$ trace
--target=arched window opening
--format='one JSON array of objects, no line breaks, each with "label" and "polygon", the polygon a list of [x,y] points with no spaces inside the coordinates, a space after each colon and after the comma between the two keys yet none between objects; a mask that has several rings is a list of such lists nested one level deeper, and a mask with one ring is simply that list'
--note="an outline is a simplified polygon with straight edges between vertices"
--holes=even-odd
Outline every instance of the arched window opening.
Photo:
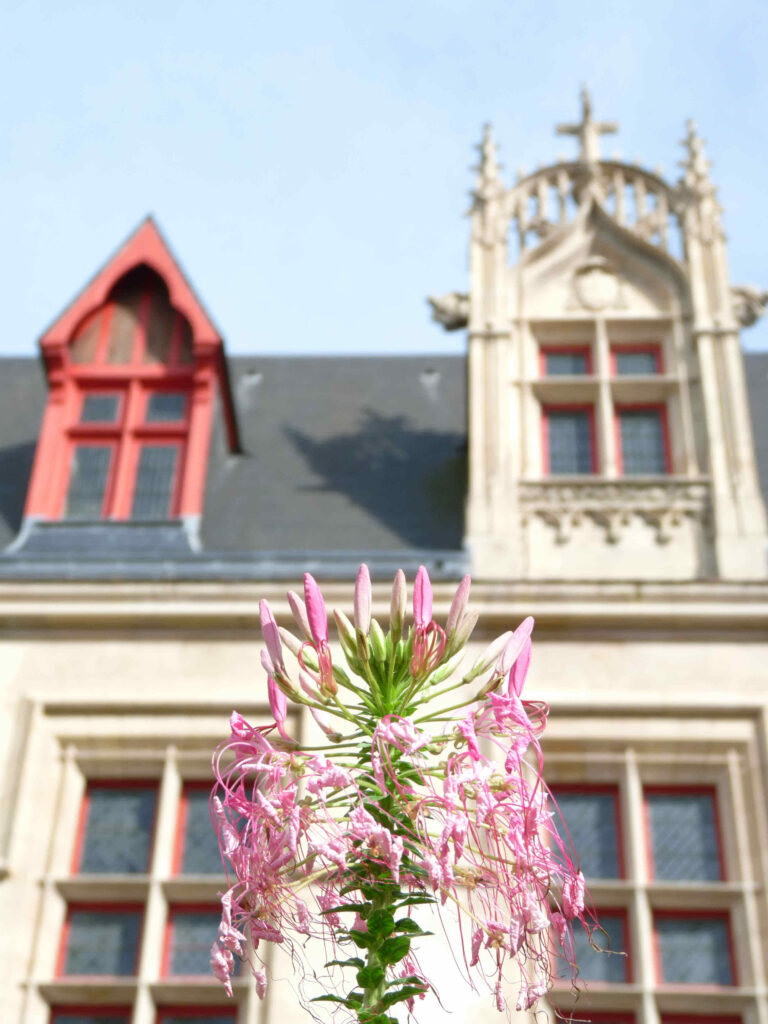
[{"label": "arched window opening", "polygon": [[75,332],[70,349],[71,362],[80,365],[95,365],[125,366],[139,363],[144,365],[189,366],[193,363],[191,327],[186,318],[172,306],[168,289],[160,276],[148,266],[141,264],[125,274],[112,289],[105,306],[87,316]]}]

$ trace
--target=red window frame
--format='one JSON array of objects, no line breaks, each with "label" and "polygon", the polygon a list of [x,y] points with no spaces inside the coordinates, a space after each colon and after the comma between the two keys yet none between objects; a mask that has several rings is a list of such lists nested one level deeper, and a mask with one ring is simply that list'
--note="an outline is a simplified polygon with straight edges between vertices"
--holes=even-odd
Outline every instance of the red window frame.
[{"label": "red window frame", "polygon": [[739,1016],[714,1014],[710,1015],[694,1014],[662,1014],[660,1018],[661,1024],[743,1024],[743,1018]]},{"label": "red window frame", "polygon": [[634,374],[623,375],[618,373],[618,366],[617,353],[653,353],[655,364],[654,376],[664,374],[663,354],[661,344],[657,343],[641,343],[639,344],[616,344],[611,346],[610,353],[611,376],[621,379],[644,375]]},{"label": "red window frame", "polygon": [[195,903],[177,903],[169,905],[165,926],[161,966],[161,975],[164,979],[171,978],[178,978],[202,977],[208,975],[190,975],[174,974],[170,973],[174,921],[176,917],[189,913],[211,912],[214,922],[221,913],[221,908],[219,904],[208,902],[197,902]]},{"label": "red window frame", "polygon": [[645,850],[648,879],[652,882],[655,878],[655,870],[653,852],[653,841],[647,797],[654,794],[661,795],[706,795],[712,797],[717,854],[720,873],[720,881],[726,881],[727,877],[722,837],[722,826],[716,785],[649,785],[643,787],[643,814],[645,833]]},{"label": "red window frame", "polygon": [[[550,465],[549,432],[549,415],[554,412],[586,412],[588,416],[591,454],[591,474],[572,474],[579,476],[596,475],[598,471],[597,440],[595,422],[595,409],[593,404],[560,404],[546,403],[541,406],[542,463],[544,475],[548,476],[552,475]],[[567,474],[556,474],[561,477]]]},{"label": "red window frame", "polygon": [[97,978],[102,979],[115,977],[110,975],[85,975],[65,974],[64,970],[69,940],[72,914],[79,911],[99,911],[112,912],[139,913],[141,919],[137,939],[133,970],[130,975],[121,975],[116,977],[134,978],[137,976],[145,922],[145,907],[144,903],[104,902],[94,901],[92,902],[75,902],[68,904],[65,920],[60,939],[56,962],[55,973],[56,978]]},{"label": "red window frame", "polygon": [[[618,783],[592,784],[569,783],[554,783],[550,788],[550,793],[557,806],[557,792],[569,793],[609,795],[613,797],[614,820],[616,839],[616,846],[618,879],[626,879],[625,857],[620,800],[620,792]],[[565,820],[560,813],[561,820]],[[579,851],[575,850],[577,856]]]},{"label": "red window frame", "polygon": [[157,1009],[156,1024],[164,1024],[170,1017],[188,1017],[191,1024],[195,1024],[195,1020],[199,1020],[206,1015],[214,1015],[224,1017],[229,1017],[230,1021],[235,1024],[237,1009],[227,1006],[220,1006],[212,1004],[203,1008],[199,1007],[181,1006],[176,1007],[168,1006]]},{"label": "red window frame", "polygon": [[547,371],[547,357],[551,354],[560,354],[585,355],[586,370],[584,374],[562,375],[553,375],[554,377],[561,376],[576,376],[580,377],[589,376],[593,374],[592,363],[592,351],[591,346],[587,345],[574,344],[572,345],[541,345],[539,349],[539,370],[541,378],[545,378],[550,376]]},{"label": "red window frame", "polygon": [[666,403],[619,403],[614,406],[614,429],[617,471],[620,476],[624,476],[621,427],[621,412],[642,411],[657,412],[659,416],[662,435],[662,443],[665,469],[663,474],[668,475],[673,472],[673,467],[667,408]]},{"label": "red window frame", "polygon": [[80,874],[80,867],[82,860],[90,806],[90,795],[93,788],[144,789],[151,788],[155,790],[156,795],[153,819],[150,835],[146,873],[149,873],[153,851],[156,831],[159,799],[159,779],[98,779],[88,779],[79,811],[70,874],[75,875]]},{"label": "red window frame", "polygon": [[[700,989],[722,991],[738,987],[739,981],[730,912],[725,911],[702,909],[653,909],[652,918],[654,961],[657,986],[696,990]],[[725,921],[731,979],[730,985],[720,985],[713,983],[696,983],[668,982],[664,980],[661,953],[656,922],[659,918],[672,919],[719,919]]]},{"label": "red window frame", "polygon": [[51,1008],[51,1014],[49,1024],[57,1024],[64,1015],[71,1014],[81,1014],[87,1017],[113,1017],[117,1019],[123,1019],[130,1024],[133,1009],[129,1006],[119,1006],[107,1005],[107,1006],[76,1004],[77,1005],[56,1006]]},{"label": "red window frame", "polygon": [[[193,791],[199,792],[204,791],[210,792],[213,783],[203,780],[191,780],[183,783],[178,810],[172,861],[172,874],[177,875],[183,875],[182,869],[185,845],[185,838],[188,808],[188,794]],[[222,862],[221,873],[224,874],[224,867]]]}]

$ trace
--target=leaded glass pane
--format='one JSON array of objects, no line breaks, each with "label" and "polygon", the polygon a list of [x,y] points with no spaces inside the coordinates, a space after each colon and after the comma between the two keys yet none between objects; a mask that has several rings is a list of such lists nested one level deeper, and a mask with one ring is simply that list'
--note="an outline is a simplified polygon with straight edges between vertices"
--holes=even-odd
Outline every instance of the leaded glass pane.
[{"label": "leaded glass pane", "polygon": [[97,519],[101,518],[110,464],[112,448],[107,445],[78,445],[73,449],[65,515],[67,519],[82,520]]},{"label": "leaded glass pane", "polygon": [[[619,877],[618,841],[615,793],[593,792],[559,792],[555,790],[554,795],[560,814],[556,818],[556,823],[562,835],[570,834],[573,846],[579,858],[581,869],[587,878],[607,879]],[[561,827],[561,820],[565,823],[567,834]]]},{"label": "leaded glass pane", "polygon": [[173,913],[168,971],[168,975],[207,975],[210,971],[210,956],[211,946],[216,939],[220,916],[214,908],[209,910],[177,911]]},{"label": "leaded glass pane", "polygon": [[615,355],[616,361],[616,371],[618,375],[653,375],[657,373],[657,360],[655,351],[624,351],[618,350]]},{"label": "leaded glass pane", "polygon": [[[598,912],[599,926],[605,931],[594,930],[591,939],[586,931],[580,926],[575,927],[573,940],[575,961],[579,969],[579,976],[586,981],[613,983],[624,983],[629,980],[628,959],[624,935],[624,916],[619,914],[602,913]],[[569,976],[569,968],[561,968],[561,976]]]},{"label": "leaded glass pane", "polygon": [[549,470],[551,474],[587,474],[592,472],[593,463],[590,418],[586,411],[552,411],[547,412],[549,449]]},{"label": "leaded glass pane", "polygon": [[92,1012],[84,1011],[77,1012],[65,1011],[56,1011],[52,1019],[52,1024],[129,1024],[130,1011],[96,1011]]},{"label": "leaded glass pane", "polygon": [[119,404],[119,396],[115,394],[91,394],[85,396],[81,411],[80,422],[85,423],[95,422],[100,423],[113,423],[117,420]]},{"label": "leaded glass pane", "polygon": [[234,1018],[233,1013],[205,1011],[199,1011],[193,1015],[163,1014],[161,1020],[161,1024],[233,1024]]},{"label": "leaded glass pane", "polygon": [[660,411],[655,410],[624,410],[620,412],[620,426],[623,470],[625,475],[657,475],[666,473],[666,463],[663,432]]},{"label": "leaded glass pane", "polygon": [[180,868],[181,872],[187,874],[221,874],[223,870],[222,860],[220,855],[217,836],[210,819],[209,802],[209,789],[189,789],[185,795],[185,809],[182,860]]},{"label": "leaded glass pane", "polygon": [[89,790],[85,837],[79,869],[81,873],[112,874],[145,873],[148,869],[149,853],[153,827],[156,793],[155,788],[92,786]]},{"label": "leaded glass pane", "polygon": [[141,448],[131,515],[131,519],[167,519],[170,514],[170,506],[175,474],[178,449],[175,445],[163,445],[145,444]]},{"label": "leaded glass pane", "polygon": [[656,927],[663,979],[666,983],[732,985],[733,981],[729,953],[729,936],[726,920],[720,917],[661,917],[656,919]]},{"label": "leaded glass pane", "polygon": [[180,392],[156,392],[150,395],[146,415],[146,422],[177,422],[184,419],[186,396]]},{"label": "leaded glass pane", "polygon": [[69,919],[69,929],[64,971],[65,975],[133,975],[136,968],[138,942],[141,923],[141,913],[137,911],[72,910]]},{"label": "leaded glass pane", "polygon": [[718,845],[714,800],[712,794],[673,793],[669,794],[649,793],[646,796],[653,854],[654,877],[661,880],[717,881],[722,877]]},{"label": "leaded glass pane", "polygon": [[545,356],[547,376],[572,375],[584,375],[588,373],[587,353],[583,352],[564,351],[560,352],[548,351]]}]

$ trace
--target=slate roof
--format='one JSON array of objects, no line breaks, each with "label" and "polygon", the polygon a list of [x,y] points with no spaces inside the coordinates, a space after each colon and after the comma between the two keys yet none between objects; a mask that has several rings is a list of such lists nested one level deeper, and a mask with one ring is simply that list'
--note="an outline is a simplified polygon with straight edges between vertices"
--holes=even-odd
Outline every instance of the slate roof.
[{"label": "slate roof", "polygon": [[[349,576],[363,557],[384,576],[399,565],[411,572],[422,561],[436,578],[455,578],[466,570],[463,515],[466,490],[466,412],[465,359],[459,356],[367,357],[253,357],[231,357],[229,365],[243,448],[242,454],[228,454],[221,416],[217,416],[211,447],[203,520],[198,530],[190,523],[39,523],[22,535],[18,533],[45,397],[45,384],[40,362],[31,358],[0,359],[0,548],[11,547],[0,559],[0,578],[293,578],[306,568],[328,576]],[[763,494],[768,503],[768,353],[745,353],[745,367]]]},{"label": "slate roof", "polygon": [[236,357],[228,360],[243,449],[237,456],[227,452],[222,417],[218,415],[212,439],[203,518],[197,538],[188,524],[41,523],[17,537],[46,390],[39,363],[31,359],[0,359],[0,546],[12,548],[0,562],[0,577],[237,578],[288,576],[312,565],[325,575],[347,575],[363,556],[386,572],[401,565],[415,569],[422,560],[438,578],[460,576],[465,569],[463,512],[466,488],[466,401],[464,360],[460,357]]}]

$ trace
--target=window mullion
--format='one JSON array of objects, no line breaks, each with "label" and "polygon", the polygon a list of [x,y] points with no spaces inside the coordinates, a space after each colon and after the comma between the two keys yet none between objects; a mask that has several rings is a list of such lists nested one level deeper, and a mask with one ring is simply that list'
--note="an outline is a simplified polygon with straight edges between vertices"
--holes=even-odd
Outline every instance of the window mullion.
[{"label": "window mullion", "polygon": [[633,954],[634,958],[633,977],[642,990],[642,1010],[640,1024],[660,1024],[654,996],[656,980],[652,916],[647,893],[647,853],[644,817],[642,783],[635,750],[629,747],[626,755],[624,792],[625,806],[626,868],[627,876],[632,882]]},{"label": "window mullion", "polygon": [[154,1004],[148,987],[159,979],[167,916],[167,906],[161,883],[169,876],[175,831],[175,825],[181,785],[175,746],[168,746],[158,796],[149,889],[145,911],[138,974],[138,991],[133,1024],[154,1024]]},{"label": "window mullion", "polygon": [[597,317],[595,323],[596,328],[595,343],[595,370],[598,380],[598,390],[596,414],[598,450],[598,472],[608,478],[616,478],[618,474],[612,395],[610,389],[610,351],[605,320],[601,317]]},{"label": "window mullion", "polygon": [[123,421],[123,432],[115,455],[116,461],[113,484],[109,501],[108,518],[127,519],[130,515],[130,508],[134,489],[139,447],[136,438],[136,432],[143,420],[143,394],[140,382],[135,380],[129,384],[125,397],[126,406]]},{"label": "window mullion", "polygon": [[[737,911],[738,917],[730,921],[736,943],[743,942],[749,949],[749,977],[745,978],[743,968],[739,973],[736,980],[741,985],[751,982],[756,988],[765,989],[766,977],[760,947],[760,919],[756,902],[754,880],[749,853],[749,837],[747,831],[747,822],[752,820],[752,815],[748,815],[742,779],[742,762],[736,750],[730,749],[728,753],[728,771],[732,817],[735,828],[735,844],[737,849],[739,881],[743,887],[742,894],[743,906]],[[761,999],[758,1015],[761,1024],[768,1024],[768,1010]],[[719,825],[722,831],[722,820]]]}]

